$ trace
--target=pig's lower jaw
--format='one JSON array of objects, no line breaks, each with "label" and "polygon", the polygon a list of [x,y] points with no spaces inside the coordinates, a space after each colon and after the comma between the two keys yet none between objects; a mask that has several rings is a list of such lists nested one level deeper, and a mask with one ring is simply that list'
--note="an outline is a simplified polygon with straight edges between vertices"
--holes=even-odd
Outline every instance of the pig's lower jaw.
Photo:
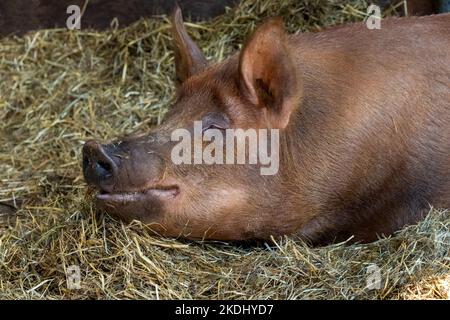
[{"label": "pig's lower jaw", "polygon": [[165,187],[163,188],[149,188],[144,191],[140,192],[125,192],[109,193],[102,191],[99,192],[96,197],[98,201],[106,202],[117,203],[138,202],[147,200],[150,197],[161,199],[170,199],[174,198],[178,195],[179,191],[178,187]]}]

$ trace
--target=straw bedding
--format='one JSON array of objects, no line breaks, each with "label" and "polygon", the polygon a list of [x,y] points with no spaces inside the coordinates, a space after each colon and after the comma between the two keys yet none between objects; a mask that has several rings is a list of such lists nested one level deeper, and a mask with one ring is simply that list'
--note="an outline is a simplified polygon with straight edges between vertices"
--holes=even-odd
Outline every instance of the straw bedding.
[{"label": "straw bedding", "polygon": [[[126,226],[106,215],[97,215],[87,194],[80,167],[80,153],[83,142],[92,137],[107,139],[138,130],[144,131],[160,122],[172,99],[174,70],[168,21],[164,16],[140,21],[126,28],[116,28],[102,32],[89,31],[45,30],[30,33],[20,38],[13,37],[0,39],[0,299],[51,299],[122,298],[175,299],[182,298],[217,299],[382,299],[449,298],[450,283],[449,232],[450,212],[434,210],[425,221],[405,229],[392,237],[369,244],[346,245],[342,244],[314,249],[290,238],[257,246],[216,242],[193,242],[152,237],[143,225],[136,223]],[[255,26],[266,16],[281,15],[291,33],[322,29],[326,26],[363,19],[367,2],[358,0],[342,1],[307,0],[255,1],[244,0],[238,7],[211,21],[188,25],[189,32],[210,59],[220,60],[236,49]],[[79,265],[81,276],[80,289],[69,289],[66,272],[71,265]],[[379,269],[380,280],[378,288],[368,288],[375,264]],[[404,8],[399,7],[386,10],[385,15],[394,15]]]}]

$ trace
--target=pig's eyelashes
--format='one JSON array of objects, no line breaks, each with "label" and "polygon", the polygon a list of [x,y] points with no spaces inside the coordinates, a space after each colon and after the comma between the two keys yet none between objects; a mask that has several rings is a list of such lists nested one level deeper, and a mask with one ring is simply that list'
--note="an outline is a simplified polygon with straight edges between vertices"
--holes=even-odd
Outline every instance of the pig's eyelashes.
[{"label": "pig's eyelashes", "polygon": [[204,132],[211,129],[225,130],[227,128],[225,128],[218,126],[214,125],[210,125],[206,127],[203,127],[202,130]]}]

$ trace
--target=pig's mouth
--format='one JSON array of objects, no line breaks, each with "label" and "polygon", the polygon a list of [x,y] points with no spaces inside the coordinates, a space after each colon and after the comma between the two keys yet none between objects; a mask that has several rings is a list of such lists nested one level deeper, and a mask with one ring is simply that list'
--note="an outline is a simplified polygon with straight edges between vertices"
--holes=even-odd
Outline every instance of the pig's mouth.
[{"label": "pig's mouth", "polygon": [[117,202],[122,203],[133,202],[137,202],[147,200],[150,198],[165,199],[172,199],[176,197],[179,193],[179,186],[158,186],[154,187],[148,188],[142,191],[133,191],[129,192],[125,191],[121,192],[108,192],[101,189],[96,196],[96,200],[104,202]]}]

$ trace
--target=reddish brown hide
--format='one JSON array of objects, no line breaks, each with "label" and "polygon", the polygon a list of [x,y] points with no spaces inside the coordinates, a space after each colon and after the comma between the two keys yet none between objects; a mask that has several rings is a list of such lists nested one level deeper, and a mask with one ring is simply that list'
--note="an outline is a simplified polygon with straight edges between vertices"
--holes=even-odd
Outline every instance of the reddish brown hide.
[{"label": "reddish brown hide", "polygon": [[[186,33],[178,10],[173,17],[178,86],[176,100],[162,125],[145,135],[130,137],[104,146],[92,140],[84,146],[84,171],[87,182],[98,189],[97,204],[101,209],[126,221],[137,219],[150,225],[161,235],[228,240],[266,239],[272,236],[297,235],[314,244],[324,244],[353,237],[353,241],[370,241],[416,222],[429,212],[430,206],[450,208],[450,14],[423,17],[401,18],[382,20],[381,29],[370,30],[362,23],[334,28],[321,32],[287,36],[280,20],[272,19],[260,26],[237,54],[218,64],[209,64]],[[279,171],[274,175],[261,175],[257,165],[173,164],[170,155],[175,143],[169,138],[174,129],[181,128],[192,130],[194,120],[202,121],[203,126],[220,130],[232,128],[274,128],[280,130],[280,156]]]}]

